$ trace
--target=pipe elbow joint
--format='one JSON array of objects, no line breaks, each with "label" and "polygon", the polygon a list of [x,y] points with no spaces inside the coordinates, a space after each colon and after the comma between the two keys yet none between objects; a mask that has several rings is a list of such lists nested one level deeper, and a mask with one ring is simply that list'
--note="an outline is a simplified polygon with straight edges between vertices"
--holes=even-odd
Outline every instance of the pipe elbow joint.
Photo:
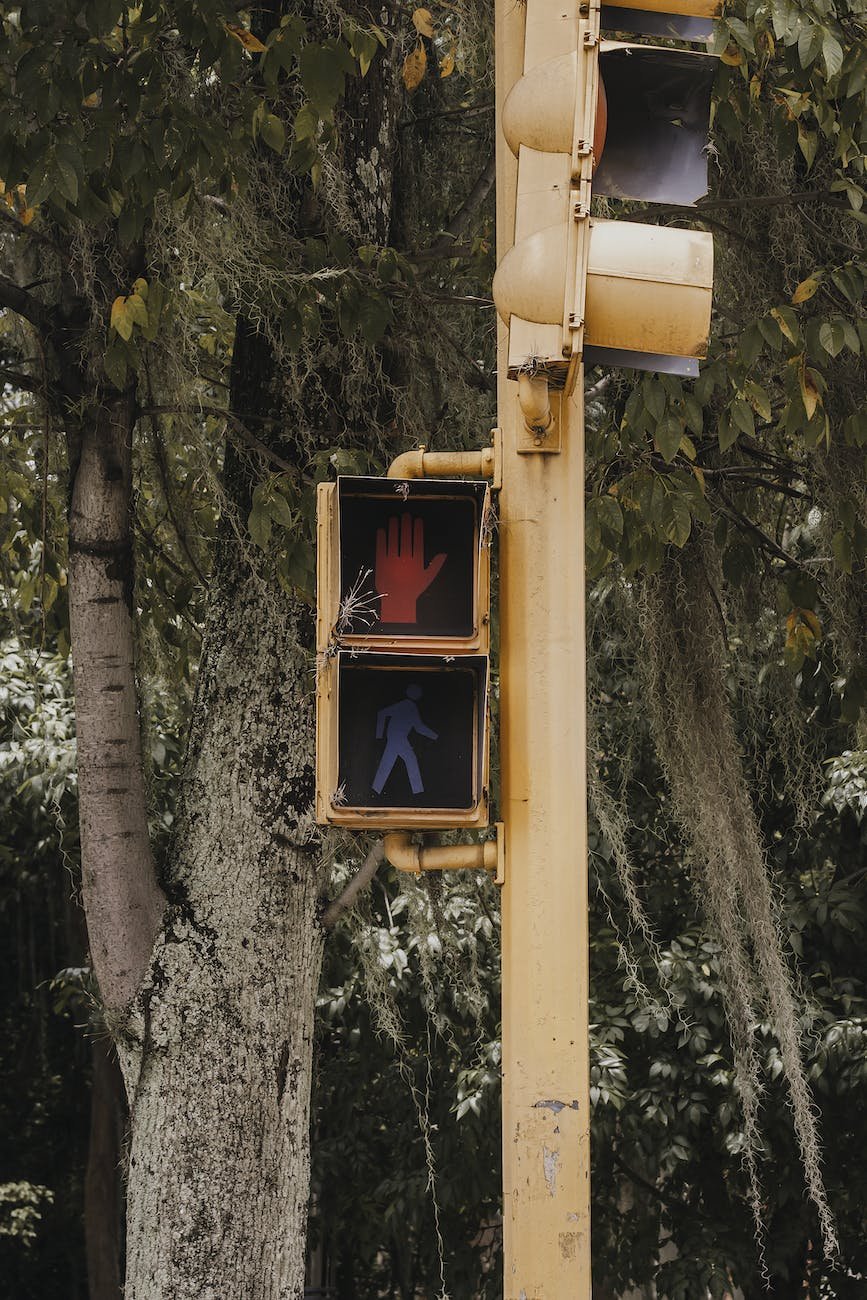
[{"label": "pipe elbow joint", "polygon": [[519,389],[518,394],[521,411],[527,428],[534,433],[543,433],[550,429],[554,418],[551,409],[548,382],[546,375],[519,374],[518,381]]},{"label": "pipe elbow joint", "polygon": [[411,835],[407,832],[397,831],[386,834],[384,838],[384,849],[387,860],[398,870],[414,874],[421,874],[421,849],[412,842]]},{"label": "pipe elbow joint", "polygon": [[387,477],[391,479],[419,479],[424,477],[424,467],[425,447],[419,447],[413,450],[403,453],[394,459],[389,466],[387,472]]}]

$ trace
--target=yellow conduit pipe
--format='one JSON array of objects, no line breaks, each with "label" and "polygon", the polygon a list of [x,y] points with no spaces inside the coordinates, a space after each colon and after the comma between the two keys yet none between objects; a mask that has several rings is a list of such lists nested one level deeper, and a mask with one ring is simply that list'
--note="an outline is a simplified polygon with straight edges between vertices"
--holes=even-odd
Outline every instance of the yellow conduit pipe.
[{"label": "yellow conduit pipe", "polygon": [[[445,846],[423,846],[413,843],[409,832],[397,831],[386,834],[384,838],[385,856],[396,869],[409,873],[419,874],[423,871],[469,869],[484,869],[500,873],[502,860],[497,838],[478,844],[465,844]],[[498,825],[498,838],[502,833]]]},{"label": "yellow conduit pipe", "polygon": [[497,458],[494,445],[476,451],[462,452],[428,452],[423,445],[398,456],[388,468],[387,477],[391,479],[417,479],[426,477],[443,478],[466,476],[496,478]]}]

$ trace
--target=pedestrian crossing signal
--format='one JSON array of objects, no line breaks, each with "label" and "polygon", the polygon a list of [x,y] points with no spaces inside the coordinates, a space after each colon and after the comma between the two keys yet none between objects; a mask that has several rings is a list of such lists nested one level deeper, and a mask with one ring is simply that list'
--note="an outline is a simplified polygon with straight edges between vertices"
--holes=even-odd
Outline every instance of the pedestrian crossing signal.
[{"label": "pedestrian crossing signal", "polygon": [[318,502],[318,640],[321,647],[333,644],[343,647],[403,651],[415,647],[441,653],[485,651],[488,647],[490,488],[484,481],[402,480],[344,476],[334,484],[320,484]]},{"label": "pedestrian crossing signal", "polygon": [[488,825],[488,693],[490,488],[485,482],[343,478],[319,487],[317,574],[317,820],[324,823],[375,828],[438,828]]}]

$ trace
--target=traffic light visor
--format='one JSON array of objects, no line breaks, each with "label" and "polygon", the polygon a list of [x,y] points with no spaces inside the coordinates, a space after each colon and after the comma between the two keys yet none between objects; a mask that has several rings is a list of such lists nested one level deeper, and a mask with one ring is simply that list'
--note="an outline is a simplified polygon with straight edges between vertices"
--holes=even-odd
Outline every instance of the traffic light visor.
[{"label": "traffic light visor", "polygon": [[633,5],[630,0],[609,0],[601,6],[601,25],[604,30],[666,37],[688,41],[704,41],[712,34],[713,19],[719,15],[721,7],[719,0],[646,0],[642,5]]}]

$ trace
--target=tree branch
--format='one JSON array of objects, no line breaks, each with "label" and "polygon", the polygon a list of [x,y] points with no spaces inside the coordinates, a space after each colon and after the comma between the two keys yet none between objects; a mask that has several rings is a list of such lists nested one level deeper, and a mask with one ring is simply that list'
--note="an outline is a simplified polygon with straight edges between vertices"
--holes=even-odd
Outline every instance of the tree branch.
[{"label": "tree branch", "polygon": [[20,371],[3,367],[0,371],[0,384],[13,386],[18,389],[36,394],[42,394],[43,386],[37,378]]},{"label": "tree branch", "polygon": [[[192,417],[201,416],[225,419],[232,429],[246,445],[273,462],[285,471],[295,474],[295,467],[272,450],[245,426],[241,420],[232,412],[224,408],[208,406],[199,406],[191,408],[185,408],[157,405],[139,409],[139,415],[178,415]],[[280,424],[278,420],[266,420],[258,416],[259,423]]]},{"label": "tree branch", "polygon": [[361,891],[369,885],[376,873],[384,857],[384,842],[380,839],[369,851],[362,865],[338,897],[329,904],[322,917],[321,922],[322,928],[328,931],[333,929],[340,916],[351,907]]},{"label": "tree branch", "polygon": [[800,571],[803,567],[797,559],[782,548],[757,524],[752,521],[734,506],[728,497],[721,489],[717,488],[717,492],[727,511],[740,525],[753,533],[758,539],[766,550],[784,563],[787,567]]},{"label": "tree branch", "polygon": [[63,250],[55,241],[31,225],[26,226],[11,212],[7,208],[0,206],[0,218],[10,229],[10,233],[24,236],[35,242],[43,244],[60,256],[64,256]]},{"label": "tree branch", "polygon": [[11,310],[25,319],[39,331],[46,331],[50,322],[50,314],[43,304],[6,276],[0,275],[0,308]]},{"label": "tree branch", "polygon": [[[158,470],[165,497],[167,511],[179,542],[198,580],[204,589],[208,589],[208,582],[200,568],[190,545],[186,531],[175,509],[165,448],[161,434],[157,417],[153,413],[150,417],[151,433]],[[150,370],[146,362],[145,369],[149,398],[152,397]]]},{"label": "tree branch", "polygon": [[648,1179],[630,1167],[615,1153],[612,1157],[614,1165],[632,1182],[645,1190],[661,1203],[680,1214],[689,1214],[697,1216],[707,1222],[709,1217],[696,1206],[685,1204],[669,1196]]},{"label": "tree branch", "polygon": [[802,191],[772,195],[755,195],[726,199],[715,199],[699,200],[695,206],[698,211],[710,208],[728,208],[748,206],[759,207],[784,205],[792,203],[798,204],[813,201],[826,202],[834,206],[845,206],[829,191]]},{"label": "tree branch", "polygon": [[585,403],[595,400],[605,392],[613,380],[613,372],[610,372],[605,375],[589,388],[584,390],[584,399]]},{"label": "tree branch", "polygon": [[485,114],[492,113],[494,109],[494,102],[490,101],[474,107],[453,109],[419,116],[400,123],[400,129],[404,130],[422,125],[431,121],[457,118],[464,119]]},{"label": "tree branch", "polygon": [[492,154],[486,165],[461,206],[441,235],[435,240],[431,247],[431,252],[445,252],[456,243],[466,230],[474,214],[487,198],[495,180],[495,158]]}]

